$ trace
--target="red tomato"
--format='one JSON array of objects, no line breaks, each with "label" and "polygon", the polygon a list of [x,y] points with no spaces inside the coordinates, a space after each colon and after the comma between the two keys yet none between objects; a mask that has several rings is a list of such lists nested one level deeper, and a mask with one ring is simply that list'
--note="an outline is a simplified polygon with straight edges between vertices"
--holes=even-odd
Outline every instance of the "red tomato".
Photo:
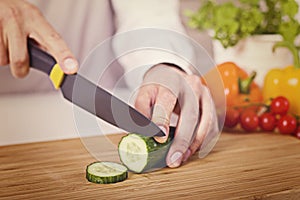
[{"label": "red tomato", "polygon": [[277,96],[279,97],[274,98],[271,103],[270,108],[271,112],[274,114],[284,115],[287,114],[287,113],[289,109],[289,105],[290,107],[288,99],[282,96]]},{"label": "red tomato", "polygon": [[298,138],[299,140],[300,138],[300,127],[299,125],[294,133],[294,136]]},{"label": "red tomato", "polygon": [[297,121],[294,116],[289,115],[285,115],[283,116],[279,119],[278,124],[277,126],[280,132],[280,133],[285,134],[291,134],[295,132],[297,127]]},{"label": "red tomato", "polygon": [[275,116],[270,113],[263,113],[259,118],[259,126],[260,126],[262,130],[267,131],[273,131],[275,129],[276,125],[276,120]]},{"label": "red tomato", "polygon": [[233,128],[234,127],[238,124],[239,120],[239,116],[240,114],[238,110],[230,108],[228,108],[226,112],[226,114],[224,126],[229,128]]},{"label": "red tomato", "polygon": [[245,111],[241,113],[240,119],[241,127],[246,131],[250,132],[254,131],[258,128],[259,122],[259,118],[256,113],[255,111],[251,110],[245,110]]}]

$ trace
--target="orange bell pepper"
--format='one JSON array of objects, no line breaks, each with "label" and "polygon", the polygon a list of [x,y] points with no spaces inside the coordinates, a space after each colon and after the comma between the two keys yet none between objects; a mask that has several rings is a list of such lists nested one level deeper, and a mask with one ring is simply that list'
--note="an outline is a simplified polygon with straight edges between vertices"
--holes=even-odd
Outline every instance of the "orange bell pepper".
[{"label": "orange bell pepper", "polygon": [[225,96],[226,96],[226,103],[227,107],[236,107],[249,106],[262,103],[263,99],[262,93],[258,85],[253,81],[256,75],[255,71],[249,76],[245,71],[232,62],[226,62],[218,65],[218,70],[223,80]]}]

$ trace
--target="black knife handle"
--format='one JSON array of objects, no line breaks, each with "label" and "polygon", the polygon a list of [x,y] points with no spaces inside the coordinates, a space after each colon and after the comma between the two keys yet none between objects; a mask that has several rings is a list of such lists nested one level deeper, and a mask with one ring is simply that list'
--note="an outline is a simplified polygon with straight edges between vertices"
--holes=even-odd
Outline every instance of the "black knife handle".
[{"label": "black knife handle", "polygon": [[31,67],[39,70],[44,72],[49,75],[50,75],[51,72],[53,67],[56,63],[55,59],[50,55],[44,51],[39,48],[32,39],[28,39],[28,50],[30,65]]},{"label": "black knife handle", "polygon": [[58,89],[60,88],[63,81],[65,77],[64,73],[56,61],[51,55],[44,51],[39,48],[32,39],[28,39],[28,50],[30,65],[31,67],[39,70],[48,74],[55,88]]}]

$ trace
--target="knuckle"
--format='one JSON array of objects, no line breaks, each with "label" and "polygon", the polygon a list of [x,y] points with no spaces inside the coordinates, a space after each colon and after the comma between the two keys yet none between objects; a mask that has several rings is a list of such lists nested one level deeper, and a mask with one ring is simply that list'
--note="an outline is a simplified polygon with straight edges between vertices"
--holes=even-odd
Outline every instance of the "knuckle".
[{"label": "knuckle", "polygon": [[21,55],[23,56],[19,56],[19,57],[14,59],[11,64],[16,68],[23,68],[23,67],[28,65],[28,57],[25,55]]},{"label": "knuckle", "polygon": [[60,34],[53,30],[52,32],[51,30],[51,32],[48,37],[50,37],[48,39],[52,42],[53,41],[58,42],[62,42],[62,36],[61,38]]},{"label": "knuckle", "polygon": [[44,16],[43,15],[42,12],[34,5],[28,2],[23,4],[22,5],[22,10],[25,16],[28,18],[33,19],[31,20],[39,19]]},{"label": "knuckle", "polygon": [[[56,42],[55,46],[51,45],[47,45],[49,46],[49,50],[51,50],[52,51],[54,56],[59,60],[63,60],[69,57],[73,57],[73,55],[69,49],[63,44],[65,43],[62,43],[57,40],[54,42]],[[51,41],[50,39],[49,41]],[[53,42],[52,44],[54,44]]]},{"label": "knuckle", "polygon": [[192,142],[194,143],[188,148],[190,149],[192,154],[194,154],[200,147],[201,145],[202,144],[197,141]]},{"label": "knuckle", "polygon": [[190,75],[188,78],[188,82],[194,90],[199,91],[201,90],[202,84],[200,77],[199,77],[196,75]]},{"label": "knuckle", "polygon": [[175,99],[176,101],[176,95],[170,90],[172,89],[166,88],[162,91],[164,92],[160,92],[159,95],[162,100],[165,101],[169,102],[169,103],[174,101]]},{"label": "knuckle", "polygon": [[190,141],[187,137],[184,137],[180,138],[180,139],[177,144],[178,144],[178,148],[179,146],[183,151],[181,152],[185,152],[189,147],[191,142]]},{"label": "knuckle", "polygon": [[67,47],[64,41],[60,35],[60,34],[56,32],[56,31],[51,28],[51,30],[46,34],[44,39],[46,48],[56,53],[57,54],[61,55],[70,54],[70,52]]},{"label": "knuckle", "polygon": [[9,59],[7,55],[7,51],[5,47],[1,44],[1,43],[0,41],[0,66],[3,66],[9,64]]},{"label": "knuckle", "polygon": [[29,68],[27,60],[28,60],[26,56],[24,56],[13,60],[10,64],[13,72],[13,75],[18,78],[22,78],[26,76],[28,74],[29,70]]},{"label": "knuckle", "polygon": [[8,59],[6,56],[2,56],[1,54],[0,61],[0,66],[3,66],[9,64]]},{"label": "knuckle", "polygon": [[15,68],[13,72],[13,75],[18,78],[23,78],[28,74],[29,70],[29,68],[27,67],[24,67],[20,68],[15,69],[17,68]]},{"label": "knuckle", "polygon": [[71,53],[68,49],[64,48],[60,50],[57,52],[57,56],[58,55],[63,59],[70,56]]},{"label": "knuckle", "polygon": [[9,6],[6,10],[6,11],[3,21],[8,20],[8,19],[11,20],[18,21],[16,20],[20,19],[21,13],[19,9],[19,8],[13,6]]},{"label": "knuckle", "polygon": [[199,109],[196,109],[192,108],[187,112],[188,114],[185,120],[186,120],[186,123],[195,124],[198,122],[199,118]]},{"label": "knuckle", "polygon": [[156,104],[155,105],[153,109],[153,114],[152,118],[153,122],[157,123],[158,124],[164,125],[168,125],[170,121],[168,115],[169,117],[169,114],[167,110],[162,105]]},{"label": "knuckle", "polygon": [[41,11],[35,6],[32,4],[28,3],[26,4],[25,5],[26,9],[24,10],[31,11],[29,12],[35,15],[42,16],[43,15]]},{"label": "knuckle", "polygon": [[200,77],[196,75],[190,75],[189,78],[190,82],[194,83],[196,85],[201,85],[202,84],[201,81]]},{"label": "knuckle", "polygon": [[145,99],[140,96],[136,96],[138,97],[135,99],[135,107],[139,107],[145,103],[144,100]]},{"label": "knuckle", "polygon": [[208,133],[203,132],[199,132],[199,130],[195,137],[193,143],[189,146],[191,147],[189,147],[193,154],[198,150],[199,150],[204,141],[204,140],[206,137]]},{"label": "knuckle", "polygon": [[196,134],[194,141],[195,139],[195,145],[198,149],[200,147],[203,142],[205,138],[208,133],[199,133],[198,131],[197,136]]},{"label": "knuckle", "polygon": [[170,121],[167,117],[163,116],[153,116],[152,119],[153,122],[159,125],[162,125],[168,127],[170,122]]}]

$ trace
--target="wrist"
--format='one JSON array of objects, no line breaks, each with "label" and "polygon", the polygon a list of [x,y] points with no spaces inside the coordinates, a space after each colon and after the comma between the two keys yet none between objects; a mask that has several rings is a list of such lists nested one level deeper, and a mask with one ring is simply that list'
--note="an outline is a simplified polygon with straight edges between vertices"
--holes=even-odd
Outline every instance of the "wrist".
[{"label": "wrist", "polygon": [[165,73],[172,72],[176,72],[182,74],[186,74],[186,73],[182,68],[177,65],[170,63],[159,63],[161,64],[157,64],[153,66],[149,69],[148,69],[144,75],[144,79],[149,73],[162,73],[167,72]]}]

